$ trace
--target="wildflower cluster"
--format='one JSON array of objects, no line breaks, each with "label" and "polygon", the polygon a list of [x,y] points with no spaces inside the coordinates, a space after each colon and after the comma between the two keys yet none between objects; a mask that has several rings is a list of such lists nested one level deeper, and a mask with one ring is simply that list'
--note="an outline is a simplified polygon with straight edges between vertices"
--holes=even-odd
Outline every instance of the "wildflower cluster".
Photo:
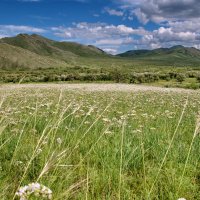
[{"label": "wildflower cluster", "polygon": [[187,200],[184,198],[180,198],[177,200]]},{"label": "wildflower cluster", "polygon": [[48,199],[52,199],[52,191],[48,188],[45,186],[38,183],[32,183],[23,187],[20,187],[18,191],[17,190],[16,194],[20,199],[21,200],[28,200],[29,196],[32,195],[37,196],[35,197],[40,197]]}]

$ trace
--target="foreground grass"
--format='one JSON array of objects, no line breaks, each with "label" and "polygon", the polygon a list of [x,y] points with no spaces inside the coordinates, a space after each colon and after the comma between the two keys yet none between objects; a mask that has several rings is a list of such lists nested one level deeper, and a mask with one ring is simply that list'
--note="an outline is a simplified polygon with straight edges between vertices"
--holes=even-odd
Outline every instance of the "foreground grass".
[{"label": "foreground grass", "polygon": [[53,192],[53,199],[137,199],[168,199],[173,200],[182,197],[189,199],[200,199],[200,172],[199,119],[198,114],[200,106],[200,97],[198,93],[189,94],[185,93],[139,92],[135,93],[117,92],[97,92],[69,91],[47,88],[45,89],[21,89],[9,91],[0,90],[0,197],[1,200],[16,199],[15,193],[19,187],[32,182],[38,182],[49,187]]}]

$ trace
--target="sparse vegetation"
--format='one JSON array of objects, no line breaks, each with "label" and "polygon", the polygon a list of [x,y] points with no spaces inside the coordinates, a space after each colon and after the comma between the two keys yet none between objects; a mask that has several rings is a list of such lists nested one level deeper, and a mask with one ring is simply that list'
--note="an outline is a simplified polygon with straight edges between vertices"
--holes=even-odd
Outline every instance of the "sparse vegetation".
[{"label": "sparse vegetation", "polygon": [[[113,71],[111,70],[90,70],[87,72],[83,73],[82,69],[78,69],[74,70],[70,68],[64,71],[59,71],[52,69],[41,70],[39,69],[34,71],[30,70],[8,71],[7,70],[1,71],[0,80],[1,83],[30,83],[55,82],[59,83],[60,82],[108,82],[119,83],[142,84],[147,84],[160,86],[164,86],[168,85],[168,87],[180,87],[194,89],[198,89],[200,85],[199,82],[198,73],[195,73],[195,71],[181,72],[164,72],[163,70],[155,72],[138,72],[131,72],[114,69]],[[191,74],[193,73],[195,74],[192,77]]]}]

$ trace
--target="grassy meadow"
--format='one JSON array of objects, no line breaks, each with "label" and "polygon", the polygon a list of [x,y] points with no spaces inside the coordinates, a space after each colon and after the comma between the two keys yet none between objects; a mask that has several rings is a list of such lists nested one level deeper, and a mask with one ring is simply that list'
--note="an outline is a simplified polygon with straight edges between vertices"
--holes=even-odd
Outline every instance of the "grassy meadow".
[{"label": "grassy meadow", "polygon": [[[200,118],[199,114],[200,104],[200,97],[199,92],[164,92],[160,91],[132,92],[110,92],[93,91],[54,89],[50,87],[42,88],[25,88],[10,90],[2,87],[0,92],[0,200],[7,200],[19,199],[15,194],[19,187],[35,182],[41,183],[52,190],[52,199],[57,200],[77,199],[94,200],[129,200],[173,200],[183,197],[190,200],[200,199],[200,141],[199,134]],[[28,199],[42,199],[42,197],[31,197]]]}]

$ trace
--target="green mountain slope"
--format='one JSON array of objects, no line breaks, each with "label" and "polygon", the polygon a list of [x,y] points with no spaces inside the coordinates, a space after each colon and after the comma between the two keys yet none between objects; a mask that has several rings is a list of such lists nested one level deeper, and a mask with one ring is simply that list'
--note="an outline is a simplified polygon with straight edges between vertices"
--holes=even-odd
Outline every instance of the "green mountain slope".
[{"label": "green mountain slope", "polygon": [[146,64],[155,65],[167,66],[171,65],[178,66],[200,66],[200,50],[197,49],[192,47],[186,47],[179,45],[178,46],[174,46],[170,48],[162,48],[151,50],[135,50],[124,52],[126,53],[119,54],[116,56],[126,59],[130,59],[134,61],[135,62],[142,62]]},{"label": "green mountain slope", "polygon": [[179,57],[189,57],[187,58],[195,57],[200,59],[200,50],[193,48],[193,47],[191,48],[178,45],[170,48],[162,48],[151,50],[134,50],[125,52],[125,53],[120,54],[116,55],[120,57],[131,58],[154,58],[156,59],[158,57]]},{"label": "green mountain slope", "polygon": [[91,57],[98,57],[107,56],[107,54],[103,51],[99,49],[92,46],[87,46],[72,42],[57,42],[35,34],[31,35],[25,34],[20,34],[15,37],[5,38],[4,38],[0,40],[1,43],[7,43],[7,44],[22,48],[30,51],[43,56],[49,56],[56,59],[67,61],[71,58],[73,57],[73,58],[78,56]]},{"label": "green mountain slope", "polygon": [[90,45],[88,46],[72,42],[59,42],[51,40],[36,34],[31,35],[25,34],[20,34],[15,37],[9,37],[0,39],[0,67],[3,68],[29,68],[33,69],[40,68],[54,68],[56,69],[61,67],[64,68],[69,66],[72,67],[77,65],[81,66],[80,59],[88,60],[86,59],[107,58],[111,57],[100,49]]},{"label": "green mountain slope", "polygon": [[49,57],[45,56],[41,56],[33,52],[17,47],[8,44],[2,43],[0,43],[0,67],[3,68],[11,69],[24,68],[55,68],[62,67],[66,66],[66,63],[60,60],[53,59]]}]

